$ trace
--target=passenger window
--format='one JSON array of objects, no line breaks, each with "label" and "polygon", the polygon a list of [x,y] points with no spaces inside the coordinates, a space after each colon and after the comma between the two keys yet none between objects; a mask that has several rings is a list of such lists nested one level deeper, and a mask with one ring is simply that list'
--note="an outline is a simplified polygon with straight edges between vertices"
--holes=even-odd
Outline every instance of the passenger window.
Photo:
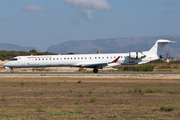
[{"label": "passenger window", "polygon": [[73,58],[76,59],[76,57]]},{"label": "passenger window", "polygon": [[86,57],[85,58],[86,60]]},{"label": "passenger window", "polygon": [[71,59],[72,59],[72,58],[71,57]]},{"label": "passenger window", "polygon": [[90,58],[91,60],[91,57]]},{"label": "passenger window", "polygon": [[58,58],[57,59],[58,61]]},{"label": "passenger window", "polygon": [[107,58],[108,60],[108,57]]},{"label": "passenger window", "polygon": [[101,58],[104,59],[104,57]]},{"label": "passenger window", "polygon": [[48,58],[45,59],[48,60]]},{"label": "passenger window", "polygon": [[40,61],[40,58],[39,59]]},{"label": "passenger window", "polygon": [[83,57],[80,58],[83,59]]},{"label": "passenger window", "polygon": [[41,59],[44,60],[44,58]]},{"label": "passenger window", "polygon": [[48,59],[51,60],[51,59],[52,58]]},{"label": "passenger window", "polygon": [[66,60],[66,58],[63,59]]},{"label": "passenger window", "polygon": [[79,57],[78,58],[79,60]]},{"label": "passenger window", "polygon": [[37,60],[36,58],[35,60]]},{"label": "passenger window", "polygon": [[100,57],[99,58],[100,60]]},{"label": "passenger window", "polygon": [[97,57],[94,58],[97,59]]},{"label": "passenger window", "polygon": [[115,55],[114,58],[116,58]]}]

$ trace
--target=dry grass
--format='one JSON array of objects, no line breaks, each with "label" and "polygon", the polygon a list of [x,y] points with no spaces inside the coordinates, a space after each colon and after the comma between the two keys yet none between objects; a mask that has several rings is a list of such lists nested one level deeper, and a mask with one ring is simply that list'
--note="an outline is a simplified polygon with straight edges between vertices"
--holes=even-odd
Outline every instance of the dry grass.
[{"label": "dry grass", "polygon": [[[135,120],[139,118],[143,119],[147,118],[152,119],[178,119],[180,116],[180,97],[179,99],[180,91],[180,76],[111,76],[58,76],[39,76],[35,77],[27,76],[25,77],[21,76],[17,77],[10,76],[12,77],[0,77],[0,119],[4,120],[11,119],[21,120],[26,119],[32,119],[41,120],[46,119],[50,120],[65,119],[133,119]],[[81,81],[80,85],[77,81]],[[160,90],[162,92],[156,92]],[[154,92],[148,92],[150,91],[156,91]]]}]

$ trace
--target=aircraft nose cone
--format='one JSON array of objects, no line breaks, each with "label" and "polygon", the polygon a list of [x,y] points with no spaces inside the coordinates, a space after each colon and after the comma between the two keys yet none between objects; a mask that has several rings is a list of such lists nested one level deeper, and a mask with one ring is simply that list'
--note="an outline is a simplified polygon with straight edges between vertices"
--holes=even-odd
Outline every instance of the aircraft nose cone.
[{"label": "aircraft nose cone", "polygon": [[10,65],[9,62],[7,62],[3,64],[4,67],[8,67]]},{"label": "aircraft nose cone", "polygon": [[7,63],[4,63],[3,66],[6,67]]}]

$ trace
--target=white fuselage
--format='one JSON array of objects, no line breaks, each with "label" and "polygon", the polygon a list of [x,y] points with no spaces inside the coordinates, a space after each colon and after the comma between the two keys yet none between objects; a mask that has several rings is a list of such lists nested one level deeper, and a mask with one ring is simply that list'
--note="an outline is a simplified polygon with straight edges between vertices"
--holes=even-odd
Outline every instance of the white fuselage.
[{"label": "white fuselage", "polygon": [[[66,66],[79,67],[94,68],[94,66],[104,64],[102,63],[107,63],[107,65],[101,67],[111,67],[121,65],[129,65],[145,63],[149,62],[153,60],[158,59],[158,56],[155,56],[155,58],[150,58],[146,57],[141,59],[132,59],[129,57],[129,53],[116,53],[112,54],[86,54],[68,55],[48,55],[30,56],[18,56],[14,58],[8,62],[3,65],[6,67],[12,68],[31,67],[51,67]],[[118,58],[119,57],[118,61],[114,63],[110,63],[113,61]]]},{"label": "white fuselage", "polygon": [[49,55],[29,56],[18,56],[12,59],[3,65],[3,66],[7,68],[11,68],[11,72],[13,72],[13,68],[33,67],[55,67],[66,66],[90,68],[94,68],[93,72],[96,73],[98,72],[98,69],[101,69],[105,67],[112,67],[121,65],[125,65],[142,64],[155,60],[156,60],[162,57],[161,53],[164,48],[166,44],[170,44],[172,42],[169,40],[160,39],[162,40],[157,40],[153,47],[148,51],[145,51],[141,53],[139,52],[122,53],[104,54],[87,54],[67,55]]}]

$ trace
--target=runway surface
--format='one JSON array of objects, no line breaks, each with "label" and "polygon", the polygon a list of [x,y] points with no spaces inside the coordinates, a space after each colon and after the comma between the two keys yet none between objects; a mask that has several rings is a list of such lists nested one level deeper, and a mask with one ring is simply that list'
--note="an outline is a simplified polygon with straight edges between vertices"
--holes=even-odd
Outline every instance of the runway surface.
[{"label": "runway surface", "polygon": [[8,72],[0,72],[0,76],[16,76],[20,75],[21,76],[25,75],[26,77],[26,75],[33,76],[31,75],[39,76],[48,75],[46,76],[55,75],[75,75],[73,76],[77,75],[81,76],[82,75],[180,75],[180,72],[102,72],[96,73],[78,72],[16,72],[12,73]]}]

